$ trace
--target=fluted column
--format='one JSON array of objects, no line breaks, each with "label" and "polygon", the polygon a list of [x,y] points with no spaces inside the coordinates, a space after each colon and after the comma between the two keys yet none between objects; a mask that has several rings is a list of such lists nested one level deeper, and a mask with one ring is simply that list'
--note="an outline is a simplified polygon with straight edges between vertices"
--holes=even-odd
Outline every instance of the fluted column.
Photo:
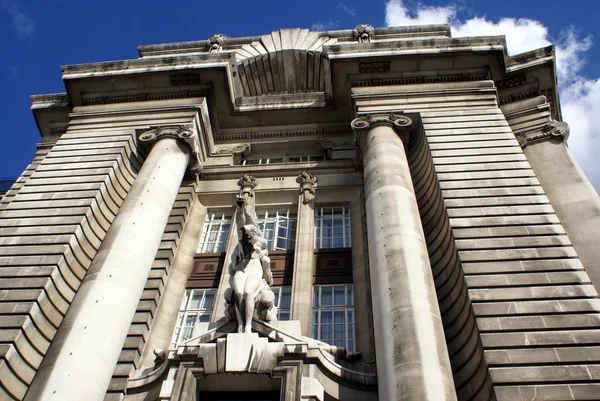
[{"label": "fluted column", "polygon": [[[178,126],[168,126],[149,131],[140,136],[139,141],[154,144],[105,237],[75,297],[52,342],[25,398],[26,401],[49,400],[76,400],[99,401],[103,400],[139,302],[191,155],[197,155],[197,136],[191,131]],[[193,158],[192,163],[197,165],[197,158]]]},{"label": "fluted column", "polygon": [[408,128],[412,122],[407,116],[391,113],[360,115],[352,124],[363,165],[367,228],[377,366],[379,399],[384,400],[439,401],[456,400],[456,393],[427,249],[405,149],[408,139]]},{"label": "fluted column", "polygon": [[314,255],[314,236],[315,192],[317,179],[310,172],[305,171],[298,176],[296,181],[300,184],[300,189],[297,218],[296,239],[294,255],[294,264],[292,290],[291,315],[291,319],[300,321],[302,334],[306,336],[312,336],[312,307],[313,279],[315,266]]}]

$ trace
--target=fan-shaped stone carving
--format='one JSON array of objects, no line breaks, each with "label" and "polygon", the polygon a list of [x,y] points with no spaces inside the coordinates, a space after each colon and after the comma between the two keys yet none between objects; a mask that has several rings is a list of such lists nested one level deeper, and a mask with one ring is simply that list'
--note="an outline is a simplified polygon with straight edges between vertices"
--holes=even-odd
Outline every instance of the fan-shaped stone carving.
[{"label": "fan-shaped stone carving", "polygon": [[295,28],[275,31],[268,35],[263,35],[259,41],[244,45],[239,49],[235,49],[240,77],[245,96],[254,96],[291,93],[325,92],[329,73],[329,61],[322,53],[322,48],[325,43],[337,41],[328,37],[320,37],[319,33],[310,31],[306,29]]}]

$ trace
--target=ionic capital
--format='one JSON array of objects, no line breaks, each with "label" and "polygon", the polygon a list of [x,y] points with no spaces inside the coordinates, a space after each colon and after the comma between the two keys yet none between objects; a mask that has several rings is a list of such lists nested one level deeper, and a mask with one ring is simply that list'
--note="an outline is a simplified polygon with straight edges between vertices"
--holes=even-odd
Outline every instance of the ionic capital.
[{"label": "ionic capital", "polygon": [[166,126],[152,127],[152,129],[141,134],[138,138],[139,141],[149,149],[152,148],[153,144],[164,138],[174,138],[185,144],[189,147],[191,156],[188,168],[192,172],[198,174],[203,166],[200,159],[200,146],[199,137],[195,130],[191,127],[186,127],[182,125],[168,125]]},{"label": "ionic capital", "polygon": [[387,126],[393,129],[397,133],[404,144],[407,145],[409,138],[409,128],[412,123],[412,120],[401,112],[389,112],[387,113],[363,113],[358,115],[351,123],[351,127],[355,134],[354,138],[357,150],[361,152],[366,151],[361,141],[370,130],[378,126]]},{"label": "ionic capital", "polygon": [[302,203],[307,204],[314,200],[317,181],[316,177],[307,171],[304,171],[297,177],[296,182],[300,184],[300,193],[302,196]]},{"label": "ionic capital", "polygon": [[515,133],[516,138],[521,148],[525,148],[528,144],[538,142],[549,139],[555,138],[563,141],[567,141],[570,131],[570,129],[567,123],[553,120],[549,122],[543,127],[541,132],[531,134],[519,133],[520,132]]},{"label": "ionic capital", "polygon": [[240,187],[239,196],[243,197],[246,200],[251,197],[254,197],[254,188],[258,185],[255,177],[249,174],[246,174],[240,178],[237,184]]}]

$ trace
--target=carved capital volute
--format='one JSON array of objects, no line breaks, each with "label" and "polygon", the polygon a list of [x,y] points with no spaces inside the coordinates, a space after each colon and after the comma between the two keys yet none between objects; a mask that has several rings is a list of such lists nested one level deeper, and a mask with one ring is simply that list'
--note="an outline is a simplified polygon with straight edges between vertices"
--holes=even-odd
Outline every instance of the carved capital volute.
[{"label": "carved capital volute", "polygon": [[198,173],[201,171],[202,165],[200,158],[200,147],[199,136],[193,127],[187,127],[183,125],[166,125],[168,126],[151,127],[151,129],[139,135],[138,140],[141,143],[149,149],[151,149],[154,144],[162,139],[167,137],[174,138],[187,145],[190,150],[190,155],[189,170],[194,173]]},{"label": "carved capital volute", "polygon": [[300,184],[300,193],[302,197],[302,204],[308,204],[313,200],[315,196],[315,192],[317,184],[317,178],[313,175],[307,171],[304,171],[297,177],[296,182]]},{"label": "carved capital volute", "polygon": [[387,126],[392,128],[399,136],[404,144],[407,145],[409,138],[409,128],[412,123],[411,119],[400,112],[391,112],[387,113],[377,113],[359,114],[358,117],[351,122],[351,126],[355,134],[354,138],[357,150],[361,157],[361,153],[366,151],[366,147],[363,141],[369,131],[378,126]]},{"label": "carved capital volute", "polygon": [[254,197],[254,188],[258,185],[255,177],[249,174],[246,174],[240,178],[237,184],[240,188],[239,196],[240,195],[246,200],[251,197]]},{"label": "carved capital volute", "polygon": [[530,144],[533,143],[551,139],[557,139],[561,141],[567,141],[570,131],[569,125],[565,122],[551,120],[541,130],[533,133],[526,133],[516,132],[515,136],[521,148],[524,148]]}]

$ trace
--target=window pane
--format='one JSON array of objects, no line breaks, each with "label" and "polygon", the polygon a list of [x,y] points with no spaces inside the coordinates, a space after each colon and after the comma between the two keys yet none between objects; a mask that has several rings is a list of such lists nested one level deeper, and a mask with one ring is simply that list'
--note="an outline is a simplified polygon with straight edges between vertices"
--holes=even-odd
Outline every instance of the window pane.
[{"label": "window pane", "polygon": [[334,305],[345,305],[346,298],[345,293],[345,286],[337,286],[335,287],[334,288]]},{"label": "window pane", "polygon": [[192,309],[199,309],[200,307],[200,303],[202,299],[202,295],[203,295],[201,291],[193,291],[192,294],[190,301],[188,305],[188,310]]},{"label": "window pane", "polygon": [[335,310],[334,313],[334,323],[345,323],[345,314],[346,314],[345,310]]},{"label": "window pane", "polygon": [[321,311],[321,323],[323,324],[327,324],[332,323],[332,311],[330,310],[326,311]]},{"label": "window pane", "polygon": [[322,292],[321,297],[321,306],[328,306],[333,304],[332,301],[332,288],[330,287],[322,287],[321,292]]},{"label": "window pane", "polygon": [[211,309],[213,308],[214,296],[213,294],[206,293],[205,296],[204,300],[203,309]]},{"label": "window pane", "polygon": [[280,307],[282,308],[289,309],[291,305],[291,293],[282,293],[281,298]]},{"label": "window pane", "polygon": [[290,317],[290,312],[286,311],[280,311],[279,313],[278,320],[283,321],[288,321]]},{"label": "window pane", "polygon": [[321,328],[321,340],[326,342],[330,342],[332,338],[332,332],[331,325],[322,325]]}]

